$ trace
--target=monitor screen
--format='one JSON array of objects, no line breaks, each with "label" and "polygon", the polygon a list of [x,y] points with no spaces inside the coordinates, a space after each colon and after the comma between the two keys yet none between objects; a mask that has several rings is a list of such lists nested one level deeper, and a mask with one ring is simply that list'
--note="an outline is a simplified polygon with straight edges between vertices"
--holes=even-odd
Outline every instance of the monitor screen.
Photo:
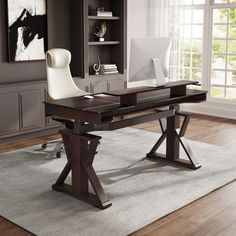
[{"label": "monitor screen", "polygon": [[169,53],[171,38],[147,38],[143,39],[132,39],[131,42],[130,63],[129,70],[129,82],[137,81],[150,80],[154,79],[157,85],[161,85],[166,83],[168,75],[169,57]]}]

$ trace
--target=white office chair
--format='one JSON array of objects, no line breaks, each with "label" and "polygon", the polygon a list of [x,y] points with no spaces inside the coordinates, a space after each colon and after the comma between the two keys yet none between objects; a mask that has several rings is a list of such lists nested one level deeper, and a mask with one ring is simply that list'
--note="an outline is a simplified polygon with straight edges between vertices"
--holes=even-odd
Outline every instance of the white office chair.
[{"label": "white office chair", "polygon": [[[77,87],[72,78],[69,65],[71,60],[71,54],[68,50],[59,48],[55,48],[48,51],[47,50],[46,57],[47,83],[48,87],[48,99],[60,99],[72,97],[82,96],[88,94],[88,93],[81,90]],[[53,156],[60,157],[64,146],[62,141],[59,141],[56,146],[53,150],[50,155]],[[68,128],[73,128],[73,121],[62,117],[50,117],[53,119],[64,124]],[[42,144],[42,149],[45,149],[47,147],[47,143]],[[52,143],[54,142],[49,142]]]}]

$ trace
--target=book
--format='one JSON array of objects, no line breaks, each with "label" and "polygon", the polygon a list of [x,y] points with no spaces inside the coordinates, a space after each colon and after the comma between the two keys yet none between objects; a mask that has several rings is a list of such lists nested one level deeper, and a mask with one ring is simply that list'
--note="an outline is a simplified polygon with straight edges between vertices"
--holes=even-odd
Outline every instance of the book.
[{"label": "book", "polygon": [[117,70],[117,67],[109,67],[103,68],[105,67],[100,67],[100,70]]},{"label": "book", "polygon": [[116,64],[101,64],[101,66],[116,66]]},{"label": "book", "polygon": [[106,72],[106,71],[110,72],[108,71],[117,71],[117,68],[113,68],[111,69],[100,69],[100,71]]},{"label": "book", "polygon": [[113,13],[108,11],[97,11],[97,16],[101,16],[112,17],[113,15]]},{"label": "book", "polygon": [[116,71],[109,71],[103,72],[99,71],[99,72],[101,75],[112,74],[118,74],[119,73],[117,69]]},{"label": "book", "polygon": [[110,69],[117,68],[117,65],[115,64],[101,64],[101,69]]},{"label": "book", "polygon": [[106,17],[112,17],[112,14],[97,14],[97,16]]},{"label": "book", "polygon": [[119,73],[118,68],[117,70],[117,65],[115,64],[101,64],[101,65],[100,69],[99,74],[103,75],[108,74],[115,74]]},{"label": "book", "polygon": [[106,67],[116,67],[118,65],[114,64],[101,64],[101,66]]}]

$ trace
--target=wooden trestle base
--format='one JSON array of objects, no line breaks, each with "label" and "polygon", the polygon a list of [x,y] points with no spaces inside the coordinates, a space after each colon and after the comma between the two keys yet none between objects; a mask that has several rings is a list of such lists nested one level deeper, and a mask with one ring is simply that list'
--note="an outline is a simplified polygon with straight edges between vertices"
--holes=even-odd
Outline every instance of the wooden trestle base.
[{"label": "wooden trestle base", "polygon": [[166,155],[158,153],[152,154],[148,153],[146,156],[147,158],[157,161],[162,161],[170,163],[171,164],[172,162],[174,166],[181,166],[191,169],[196,170],[202,167],[201,166],[199,163],[190,163],[192,162],[184,159],[179,158],[177,159],[173,159],[175,160],[168,158],[166,158]]},{"label": "wooden trestle base", "polygon": [[[163,120],[159,120],[162,131],[162,135],[161,136],[151,150],[145,157],[155,160],[167,161],[167,162],[186,167],[195,170],[200,168],[201,166],[194,157],[194,155],[191,150],[191,149],[187,143],[184,139],[184,136],[188,126],[190,119],[191,114],[186,112],[177,112],[175,116],[169,117],[166,120],[166,124],[163,124]],[[166,138],[166,154],[155,153],[161,145]],[[179,157],[180,151],[179,153],[180,143],[187,156],[188,160],[182,159]],[[184,119],[181,128],[180,125],[180,116],[184,116]],[[179,132],[176,131],[179,129]]]},{"label": "wooden trestle base", "polygon": [[[112,205],[105,193],[100,182],[92,165],[98,144],[101,138],[102,137],[86,133],[74,133],[73,130],[68,129],[60,130],[65,147],[67,158],[67,163],[57,181],[52,187],[54,190],[63,192],[95,206],[101,209],[106,209]],[[147,155],[147,158],[164,161],[196,170],[202,166],[194,159],[194,158],[190,148],[185,141],[183,137],[187,128],[190,118],[190,114],[177,112],[176,115],[172,116],[166,118],[166,125],[164,125],[162,120],[159,119],[162,130],[162,134],[158,141]],[[156,153],[157,150],[166,138],[166,154],[164,155]],[[189,160],[186,160],[179,158],[179,151],[180,143],[183,148]],[[71,170],[72,173],[71,185],[64,183]],[[181,128],[180,125],[180,116],[185,116]],[[91,183],[94,193],[89,192],[89,182]],[[180,126],[179,132],[176,131]]]},{"label": "wooden trestle base", "polygon": [[[62,136],[65,147],[67,159],[67,163],[56,182],[52,187],[54,190],[58,191],[63,192],[81,200],[91,204],[101,209],[106,209],[112,205],[105,193],[98,178],[94,169],[92,166],[97,147],[101,138],[102,137],[94,135],[85,133],[86,134],[74,134],[72,130],[65,129],[60,131]],[[71,179],[71,185],[64,183],[70,171],[72,172]],[[94,194],[89,192],[89,181],[94,191]]]}]

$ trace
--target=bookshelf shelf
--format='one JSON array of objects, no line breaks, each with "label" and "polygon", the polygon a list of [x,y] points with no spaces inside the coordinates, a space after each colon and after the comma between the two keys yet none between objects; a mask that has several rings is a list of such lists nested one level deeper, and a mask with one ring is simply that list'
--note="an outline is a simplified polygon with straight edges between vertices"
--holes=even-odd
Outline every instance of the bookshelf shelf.
[{"label": "bookshelf shelf", "polygon": [[91,46],[97,46],[102,45],[100,46],[105,45],[119,45],[120,43],[120,41],[106,41],[102,42],[96,41],[94,42],[88,42],[88,45]]},{"label": "bookshelf shelf", "polygon": [[120,20],[120,17],[116,16],[111,17],[103,16],[88,16],[88,19],[91,20]]}]

